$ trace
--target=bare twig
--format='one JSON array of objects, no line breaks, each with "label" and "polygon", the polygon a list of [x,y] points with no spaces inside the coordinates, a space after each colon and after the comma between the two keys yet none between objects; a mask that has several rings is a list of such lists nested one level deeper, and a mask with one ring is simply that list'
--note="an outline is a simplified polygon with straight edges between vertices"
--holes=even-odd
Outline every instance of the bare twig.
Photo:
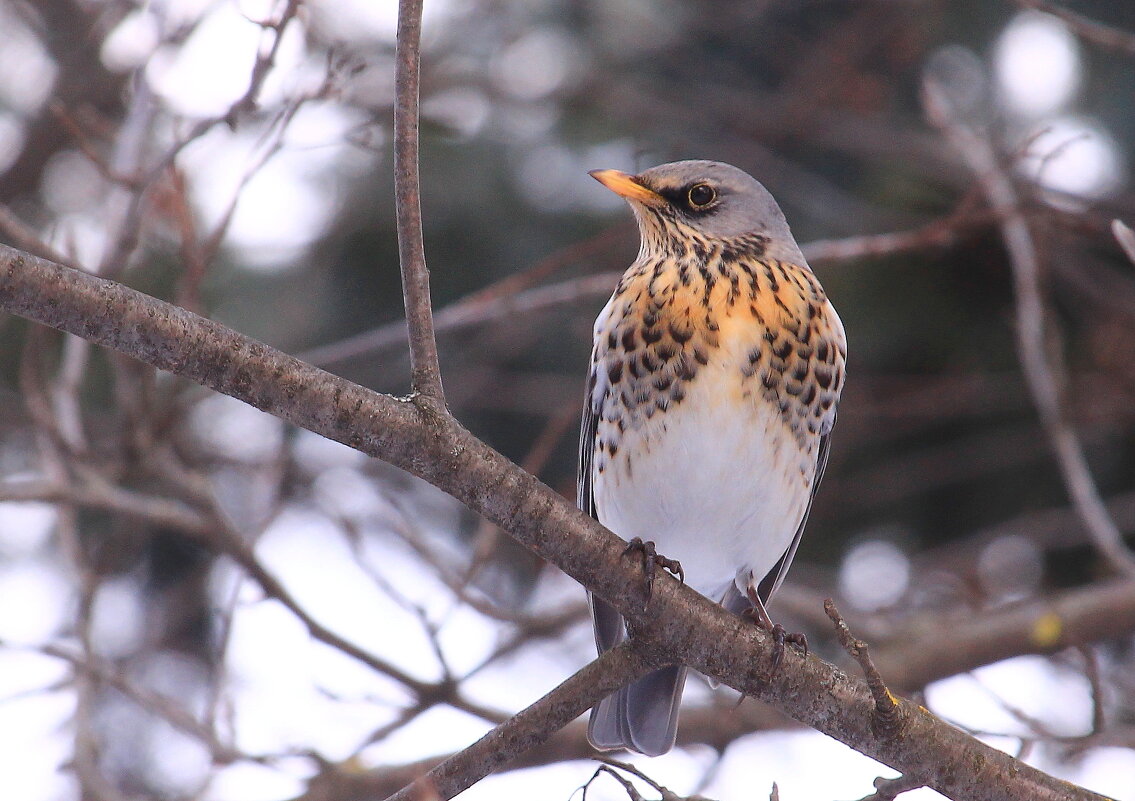
[{"label": "bare twig", "polygon": [[1135,33],[1113,27],[1068,10],[1047,0],[1014,0],[1018,5],[1025,8],[1043,12],[1059,18],[1080,38],[1104,48],[1129,56],[1135,56]]},{"label": "bare twig", "polygon": [[[604,756],[596,757],[603,765],[594,775],[598,776],[600,772],[604,772],[613,777],[622,785],[632,801],[646,801],[630,781],[621,776],[617,771],[622,771],[634,776],[647,784],[660,795],[660,801],[711,801],[706,797],[701,795],[681,796],[655,780],[632,764]],[[778,794],[774,783],[773,788],[774,796]]]},{"label": "bare twig", "polygon": [[395,187],[399,253],[408,330],[413,391],[435,412],[444,412],[444,397],[433,325],[428,270],[425,259],[421,215],[418,148],[421,19],[423,0],[399,0],[395,79],[396,100],[394,117]]},{"label": "bare twig", "polygon": [[391,796],[389,801],[414,801],[425,788],[432,788],[440,797],[450,798],[533,746],[543,741],[614,690],[648,671],[652,667],[651,660],[632,639],[608,651],[536,702],[497,727],[471,746],[450,758],[417,781]]},{"label": "bare twig", "polygon": [[893,801],[903,793],[926,786],[925,781],[912,777],[904,775],[892,778],[877,777],[873,782],[876,792],[865,797],[860,801]]},{"label": "bare twig", "polygon": [[[887,643],[876,643],[874,658],[893,686],[907,690],[916,690],[933,681],[1021,654],[1051,654],[1072,646],[1128,636],[1135,628],[1135,585],[1125,580],[1114,580],[1105,584],[1067,591],[1045,598],[978,614],[968,612],[962,617],[943,620],[942,612],[925,621],[912,621],[910,626],[896,631]],[[951,633],[947,639],[942,636],[944,626]]]},{"label": "bare twig", "polygon": [[895,696],[891,693],[871,658],[868,645],[865,641],[855,638],[831,598],[824,600],[825,612],[836,627],[837,636],[842,646],[852,658],[858,662],[864,674],[875,705],[872,721],[872,729],[878,737],[891,738],[900,735],[903,725],[903,719],[899,703]]},{"label": "bare twig", "polygon": [[1132,263],[1135,264],[1135,232],[1128,226],[1119,219],[1113,219],[1111,225],[1111,229],[1115,238],[1122,248],[1125,254]]},{"label": "bare twig", "polygon": [[1082,444],[1064,415],[1057,375],[1065,373],[1057,355],[1049,354],[1041,280],[1041,264],[1028,223],[1022,212],[1013,182],[999,165],[997,155],[990,140],[957,118],[944,88],[928,77],[923,86],[923,101],[929,118],[942,132],[973,173],[993,211],[997,214],[1013,274],[1016,293],[1017,343],[1023,372],[1044,429],[1056,456],[1068,492],[1097,549],[1119,571],[1135,579],[1135,557],[1123,542],[1122,534],[1108,513],[1090,471]]},{"label": "bare twig", "polygon": [[[539,287],[514,294],[504,294],[488,298],[479,293],[460,300],[440,310],[434,319],[436,331],[449,333],[509,316],[533,313],[586,298],[606,296],[612,292],[621,273],[606,272]],[[314,364],[326,366],[362,355],[405,343],[407,335],[407,328],[401,322],[377,328],[332,344],[301,353],[299,357]]]}]

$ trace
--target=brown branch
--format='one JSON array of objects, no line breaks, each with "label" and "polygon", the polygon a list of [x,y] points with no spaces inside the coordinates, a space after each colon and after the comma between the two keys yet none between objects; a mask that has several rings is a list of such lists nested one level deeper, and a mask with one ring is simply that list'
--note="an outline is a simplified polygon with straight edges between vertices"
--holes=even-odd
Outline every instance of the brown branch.
[{"label": "brown branch", "polygon": [[[609,296],[622,273],[605,272],[538,287],[514,294],[504,294],[486,299],[480,291],[439,310],[433,320],[436,331],[450,333],[514,315],[529,314],[557,306],[571,303],[584,298]],[[299,354],[304,360],[322,366],[326,366],[394,346],[404,346],[407,336],[407,327],[400,322],[376,328],[334,343]]]},{"label": "brown branch", "polygon": [[463,428],[457,421],[411,402],[379,394],[320,370],[218,324],[96,276],[84,274],[0,245],[0,308],[73,333],[232,396],[290,422],[384,460],[433,484],[512,533],[515,539],[612,604],[625,617],[651,658],[677,660],[743,693],[765,700],[786,714],[906,774],[926,776],[930,786],[949,797],[980,797],[994,801],[1076,801],[1101,797],[1055,779],[971,737],[906,700],[898,701],[907,724],[903,737],[881,740],[870,730],[874,704],[866,685],[817,658],[787,653],[779,671],[769,679],[766,665],[774,649],[771,634],[742,620],[668,576],[660,577],[645,610],[640,569],[621,558],[625,543]]},{"label": "brown branch", "polygon": [[[754,732],[781,730],[797,726],[765,704],[746,703],[738,707],[734,705],[684,708],[678,734],[678,746],[708,746],[721,753],[738,738]],[[326,799],[386,797],[427,772],[450,756],[443,756],[400,764],[385,764],[364,772],[352,765],[346,770],[326,769],[296,801],[322,801]],[[544,742],[499,768],[497,773],[570,761],[591,759],[597,754],[586,740],[586,722],[581,720],[572,723],[556,732]]]},{"label": "brown branch", "polygon": [[1103,502],[1090,471],[1082,444],[1063,412],[1060,387],[1056,375],[1065,373],[1062,363],[1049,351],[1041,277],[1041,264],[1028,222],[1023,213],[1012,180],[1000,167],[996,153],[990,140],[955,116],[946,90],[930,77],[923,85],[923,101],[929,118],[941,131],[973,173],[991,208],[998,217],[1015,284],[1018,352],[1025,379],[1063,476],[1066,488],[1097,550],[1119,571],[1135,579],[1135,556],[1124,544],[1122,535]]},{"label": "brown branch", "polygon": [[1100,586],[1094,586],[985,613],[971,612],[960,619],[947,618],[940,613],[896,633],[889,642],[875,644],[874,659],[892,685],[907,690],[915,690],[931,682],[1012,657],[1027,654],[1052,654],[1072,646],[1125,637],[1135,630],[1135,582],[1116,580]]},{"label": "brown branch", "polygon": [[443,798],[451,798],[534,746],[544,741],[607,695],[655,667],[649,652],[632,640],[610,650],[566,680],[540,699],[491,731],[475,743],[431,770],[423,777],[391,796],[387,801],[410,801],[429,796],[430,791]]},{"label": "brown branch", "polygon": [[898,701],[888,688],[870,656],[869,646],[865,641],[855,638],[831,598],[824,600],[825,612],[836,628],[838,640],[847,653],[856,660],[864,674],[870,692],[875,704],[872,720],[872,730],[880,737],[889,739],[901,735],[904,721]]},{"label": "brown branch", "polygon": [[1130,261],[1135,265],[1135,232],[1128,226],[1119,219],[1112,219],[1111,228],[1113,235]]},{"label": "brown branch", "polygon": [[395,193],[400,265],[409,339],[412,386],[414,392],[435,412],[444,412],[444,395],[433,326],[428,267],[425,260],[421,214],[418,146],[421,20],[423,0],[399,0],[395,76],[394,144],[395,156]]},{"label": "brown branch", "polygon": [[1040,11],[1059,18],[1078,36],[1086,41],[1128,56],[1135,56],[1135,34],[1104,24],[1080,14],[1070,11],[1047,0],[1014,0],[1018,5],[1024,8]]}]

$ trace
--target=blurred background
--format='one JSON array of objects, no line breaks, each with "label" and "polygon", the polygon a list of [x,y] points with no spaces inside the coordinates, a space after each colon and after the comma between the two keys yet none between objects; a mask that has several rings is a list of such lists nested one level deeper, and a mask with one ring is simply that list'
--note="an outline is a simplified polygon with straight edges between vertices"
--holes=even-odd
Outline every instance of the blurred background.
[{"label": "blurred background", "polygon": [[[1039,256],[1046,372],[1061,392],[1056,422],[1083,454],[1111,525],[1135,531],[1135,265],[1111,232],[1113,218],[1135,225],[1135,7],[1127,3],[947,0],[426,0],[422,63],[422,173],[425,234],[448,402],[464,425],[570,498],[591,323],[639,245],[630,212],[585,173],[594,168],[639,169],[679,158],[723,159],[752,173],[775,194],[848,330],[849,375],[828,469],[795,565],[771,612],[827,659],[841,660],[820,603],[830,595],[911,693],[937,713],[1049,771],[1117,798],[1135,799],[1135,653],[1130,610],[1099,605],[1091,634],[1040,628],[1009,658],[987,665],[966,627],[1010,610],[1082,597],[1115,586],[1122,566],[1100,554],[1071,498],[1019,358],[1021,271],[1015,269],[982,186],[992,173],[1010,184]],[[18,799],[334,799],[390,793],[422,769],[417,761],[459,749],[593,658],[583,590],[438,491],[356,452],[72,338],[3,315],[0,319],[0,774]],[[381,392],[409,389],[392,190],[394,0],[0,0],[0,240],[168,299]],[[777,781],[784,799],[861,798],[887,769],[750,701],[691,682],[679,751],[639,766],[678,794],[762,798]],[[595,773],[578,723],[515,769],[477,785],[466,798],[568,798]],[[957,635],[958,667],[917,669],[902,659],[904,642],[950,651]],[[957,132],[971,131],[996,159],[979,170]],[[926,114],[927,80],[950,100],[947,119]],[[591,798],[627,797],[609,777],[597,778]]]}]

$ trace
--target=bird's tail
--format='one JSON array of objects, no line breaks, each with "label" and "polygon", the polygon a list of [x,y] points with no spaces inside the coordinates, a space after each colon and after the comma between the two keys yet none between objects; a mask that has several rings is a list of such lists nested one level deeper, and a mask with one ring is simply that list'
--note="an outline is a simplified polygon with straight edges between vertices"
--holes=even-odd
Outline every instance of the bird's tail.
[{"label": "bird's tail", "polygon": [[[658,756],[671,750],[675,743],[679,709],[687,671],[684,666],[674,665],[654,671],[604,699],[592,709],[588,729],[588,740],[598,750],[630,749],[648,756]],[[597,643],[601,652],[607,650],[626,637],[621,615],[602,600],[592,596],[591,603]]]}]

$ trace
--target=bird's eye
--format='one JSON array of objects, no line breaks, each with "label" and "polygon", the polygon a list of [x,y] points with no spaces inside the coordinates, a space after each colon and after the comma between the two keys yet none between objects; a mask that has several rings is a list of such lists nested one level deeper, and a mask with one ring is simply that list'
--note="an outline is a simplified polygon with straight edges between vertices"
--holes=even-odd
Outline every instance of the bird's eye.
[{"label": "bird's eye", "polygon": [[691,187],[688,192],[688,200],[691,207],[697,209],[704,208],[713,202],[718,197],[716,192],[710,185],[702,183]]}]

